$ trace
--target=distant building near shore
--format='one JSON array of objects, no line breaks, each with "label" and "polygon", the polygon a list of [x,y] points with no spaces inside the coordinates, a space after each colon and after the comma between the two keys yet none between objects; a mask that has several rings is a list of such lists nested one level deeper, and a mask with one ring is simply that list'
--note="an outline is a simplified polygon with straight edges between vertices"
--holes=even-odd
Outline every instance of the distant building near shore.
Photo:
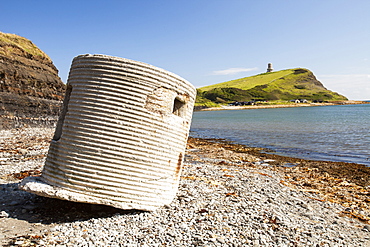
[{"label": "distant building near shore", "polygon": [[273,70],[272,63],[268,63],[267,72],[273,72]]}]

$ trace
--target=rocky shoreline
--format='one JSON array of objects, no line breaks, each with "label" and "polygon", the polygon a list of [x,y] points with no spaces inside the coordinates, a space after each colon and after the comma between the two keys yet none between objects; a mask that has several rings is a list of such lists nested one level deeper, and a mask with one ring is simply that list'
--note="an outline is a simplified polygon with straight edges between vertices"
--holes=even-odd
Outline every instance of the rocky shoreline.
[{"label": "rocky shoreline", "polygon": [[302,160],[262,153],[262,150],[217,140],[209,140],[189,138],[187,150],[178,193],[172,203],[153,212],[126,211],[104,206],[70,202],[37,196],[18,189],[18,185],[23,177],[40,174],[54,129],[55,122],[49,121],[40,125],[18,124],[16,128],[4,129],[0,130],[0,245],[7,246],[370,246],[370,168],[356,164]]}]

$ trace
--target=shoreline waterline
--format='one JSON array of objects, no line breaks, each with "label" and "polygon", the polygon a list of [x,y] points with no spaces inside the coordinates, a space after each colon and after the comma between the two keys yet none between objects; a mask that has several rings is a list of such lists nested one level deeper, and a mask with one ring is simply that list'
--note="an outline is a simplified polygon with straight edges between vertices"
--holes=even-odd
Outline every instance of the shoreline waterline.
[{"label": "shoreline waterline", "polygon": [[236,166],[241,169],[246,168],[270,170],[282,174],[280,183],[284,185],[300,191],[311,193],[315,200],[335,202],[351,209],[346,216],[351,217],[370,224],[370,202],[368,197],[370,194],[370,167],[360,164],[341,162],[322,161],[310,160],[288,157],[265,153],[263,149],[250,147],[234,143],[220,139],[197,138],[189,137],[187,144],[187,155],[194,155],[203,160],[212,161],[215,165],[226,166]]},{"label": "shoreline waterline", "polygon": [[275,154],[306,159],[356,163],[370,166],[370,152],[368,148],[370,144],[370,134],[368,130],[370,126],[370,104],[334,105],[322,107],[294,107],[287,108],[211,111],[199,111],[194,113],[191,128],[191,137],[223,139],[253,147],[266,148]]},{"label": "shoreline waterline", "polygon": [[347,101],[336,102],[326,103],[303,103],[281,104],[275,104],[277,105],[270,104],[272,105],[266,104],[249,105],[241,106],[230,106],[212,107],[195,110],[193,111],[210,111],[231,110],[237,110],[254,109],[258,109],[277,108],[281,108],[302,107],[307,107],[324,106],[345,105],[369,104],[370,104],[370,102],[368,101],[361,101],[349,100]]},{"label": "shoreline waterline", "polygon": [[[300,158],[276,154],[267,148],[253,147],[242,144],[237,143],[223,139],[211,138],[202,138],[189,136],[188,143],[192,143],[197,142],[204,143],[208,145],[214,145],[219,147],[223,149],[227,149],[237,153],[244,153],[256,157],[262,161],[266,160],[270,160],[274,163],[279,163],[283,167],[291,168],[302,164],[305,166],[315,164],[322,164],[325,166],[336,167],[337,171],[336,174],[340,177],[347,176],[351,180],[356,181],[360,184],[366,187],[370,188],[370,167],[364,164],[360,164],[353,162],[328,161],[324,160],[319,160]],[[365,180],[363,174],[368,174]],[[320,167],[324,170],[326,168]]]}]

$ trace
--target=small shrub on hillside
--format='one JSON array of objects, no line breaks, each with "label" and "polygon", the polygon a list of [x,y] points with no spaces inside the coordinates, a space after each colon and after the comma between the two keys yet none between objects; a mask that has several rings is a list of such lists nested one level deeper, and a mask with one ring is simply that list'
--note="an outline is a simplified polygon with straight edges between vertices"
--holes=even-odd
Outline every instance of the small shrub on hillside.
[{"label": "small shrub on hillside", "polygon": [[293,86],[297,89],[305,89],[307,88],[303,85],[295,85]]}]

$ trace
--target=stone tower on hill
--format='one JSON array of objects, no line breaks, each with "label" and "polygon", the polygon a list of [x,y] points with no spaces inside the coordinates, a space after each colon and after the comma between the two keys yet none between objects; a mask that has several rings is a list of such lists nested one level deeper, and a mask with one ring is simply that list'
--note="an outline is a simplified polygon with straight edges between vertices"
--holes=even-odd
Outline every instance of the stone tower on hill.
[{"label": "stone tower on hill", "polygon": [[268,63],[267,72],[273,72],[273,70],[272,63]]}]

